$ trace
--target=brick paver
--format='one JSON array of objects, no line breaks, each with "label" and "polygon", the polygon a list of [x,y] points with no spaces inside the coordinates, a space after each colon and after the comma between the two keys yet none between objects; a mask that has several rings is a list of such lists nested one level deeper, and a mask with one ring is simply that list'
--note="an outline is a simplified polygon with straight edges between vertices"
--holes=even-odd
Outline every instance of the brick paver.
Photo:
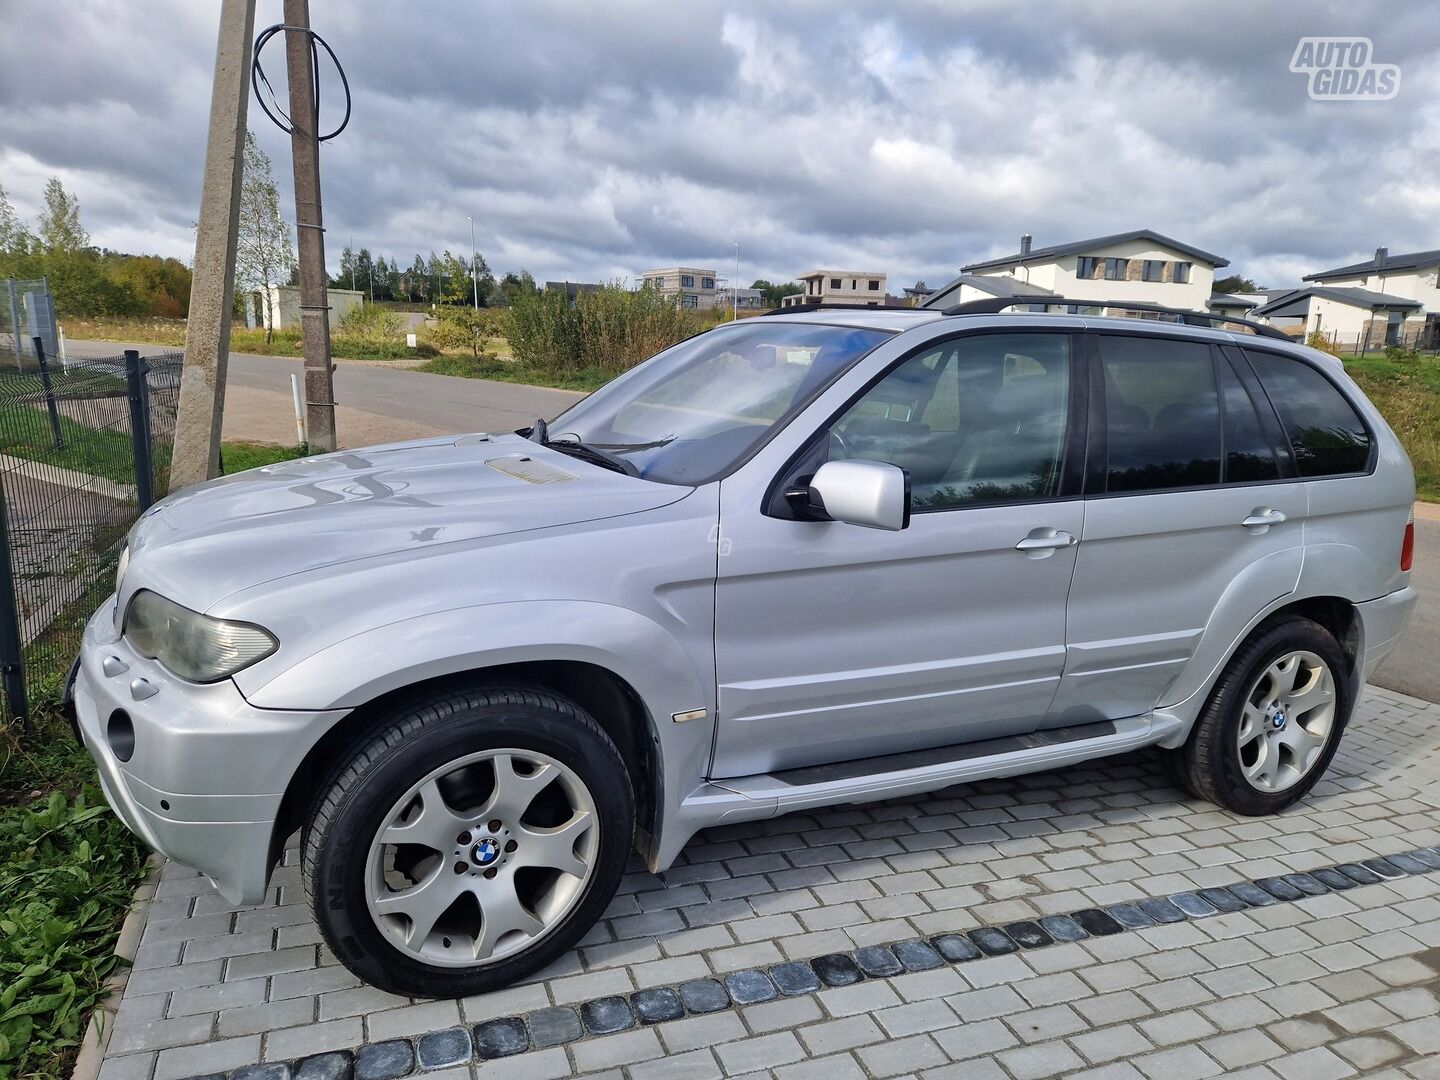
[{"label": "brick paver", "polygon": [[[1278,818],[1243,819],[1181,796],[1165,784],[1151,756],[1138,754],[1051,773],[974,784],[915,799],[843,808],[703,832],[663,876],[633,868],[604,919],[573,952],[529,984],[456,1003],[411,1002],[361,985],[325,950],[306,911],[292,848],[263,907],[232,909],[193,871],[166,866],[113,1028],[103,1080],[160,1080],[373,1045],[353,1066],[360,1076],[389,1052],[448,1062],[456,1028],[485,1027],[499,1053],[510,1017],[529,1016],[529,1051],[454,1067],[456,1076],[548,1080],[591,1074],[613,1080],[700,1080],[730,1076],[959,1080],[963,1077],[1274,1077],[1437,1076],[1440,1057],[1440,873],[1422,873],[1198,918],[1103,934],[939,967],[922,951],[864,949],[993,926],[1033,925],[1064,934],[1069,913],[1163,897],[1225,905],[1225,887],[1440,845],[1440,706],[1371,688],[1327,777],[1303,803]],[[858,982],[780,996],[745,973],[785,963],[845,953],[867,969]],[[600,1003],[654,988],[656,1009],[687,996],[702,1001],[718,985],[722,1010],[576,1038],[611,1017]],[[540,1044],[535,1011],[544,1009],[555,1043]],[[773,998],[737,1007],[747,993]]]}]

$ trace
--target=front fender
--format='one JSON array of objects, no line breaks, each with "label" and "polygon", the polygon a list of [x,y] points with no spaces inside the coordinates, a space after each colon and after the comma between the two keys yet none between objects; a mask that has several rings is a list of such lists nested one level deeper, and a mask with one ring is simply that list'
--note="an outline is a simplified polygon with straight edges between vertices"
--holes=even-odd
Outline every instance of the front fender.
[{"label": "front fender", "polygon": [[[330,710],[338,718],[384,694],[431,679],[522,662],[574,660],[602,667],[630,685],[645,705],[658,766],[654,792],[655,818],[644,826],[651,834],[652,860],[668,823],[676,822],[683,799],[702,783],[709,761],[716,710],[714,681],[699,670],[696,657],[667,629],[633,611],[598,601],[554,601],[496,603],[429,613],[381,626],[332,644],[296,664],[246,695],[252,706],[280,709],[285,701],[303,703],[298,709]],[[674,723],[673,715],[703,708],[707,722]]]},{"label": "front fender", "polygon": [[567,660],[582,661],[604,667],[630,684],[657,718],[702,707],[714,713],[714,680],[704,678],[679,641],[663,627],[629,609],[593,601],[508,601],[426,613],[373,628],[329,645],[283,671],[263,685],[247,689],[246,698],[257,707],[302,710],[340,710],[356,708],[385,693],[430,679],[517,662]]}]

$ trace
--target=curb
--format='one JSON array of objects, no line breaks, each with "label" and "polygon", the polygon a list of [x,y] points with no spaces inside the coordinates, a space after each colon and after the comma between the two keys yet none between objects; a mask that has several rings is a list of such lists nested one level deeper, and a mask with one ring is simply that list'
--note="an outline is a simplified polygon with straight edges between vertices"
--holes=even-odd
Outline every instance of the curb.
[{"label": "curb", "polygon": [[129,966],[134,961],[145,925],[150,901],[154,898],[164,861],[160,855],[152,854],[147,861],[149,868],[144,879],[137,887],[117,938],[113,953],[126,963],[107,980],[108,994],[93,1010],[79,1045],[79,1052],[70,1074],[70,1080],[97,1080],[113,1026],[113,1020],[128,980]]}]

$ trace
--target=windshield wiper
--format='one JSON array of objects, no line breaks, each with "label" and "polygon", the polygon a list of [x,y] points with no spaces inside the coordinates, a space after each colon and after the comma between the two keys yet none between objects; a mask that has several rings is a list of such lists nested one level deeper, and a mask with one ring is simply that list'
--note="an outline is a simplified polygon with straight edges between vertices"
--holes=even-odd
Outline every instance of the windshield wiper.
[{"label": "windshield wiper", "polygon": [[639,478],[639,469],[632,463],[611,453],[607,450],[584,442],[572,434],[568,438],[550,439],[547,421],[538,417],[525,437],[544,446],[605,468]]}]

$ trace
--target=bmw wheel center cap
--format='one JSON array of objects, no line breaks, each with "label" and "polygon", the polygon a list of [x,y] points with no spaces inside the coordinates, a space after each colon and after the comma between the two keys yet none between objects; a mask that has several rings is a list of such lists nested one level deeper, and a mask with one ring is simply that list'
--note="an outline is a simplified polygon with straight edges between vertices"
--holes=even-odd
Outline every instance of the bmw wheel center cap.
[{"label": "bmw wheel center cap", "polygon": [[472,853],[472,858],[475,864],[481,867],[487,867],[493,864],[500,857],[500,846],[498,840],[492,837],[486,837],[475,844]]}]

